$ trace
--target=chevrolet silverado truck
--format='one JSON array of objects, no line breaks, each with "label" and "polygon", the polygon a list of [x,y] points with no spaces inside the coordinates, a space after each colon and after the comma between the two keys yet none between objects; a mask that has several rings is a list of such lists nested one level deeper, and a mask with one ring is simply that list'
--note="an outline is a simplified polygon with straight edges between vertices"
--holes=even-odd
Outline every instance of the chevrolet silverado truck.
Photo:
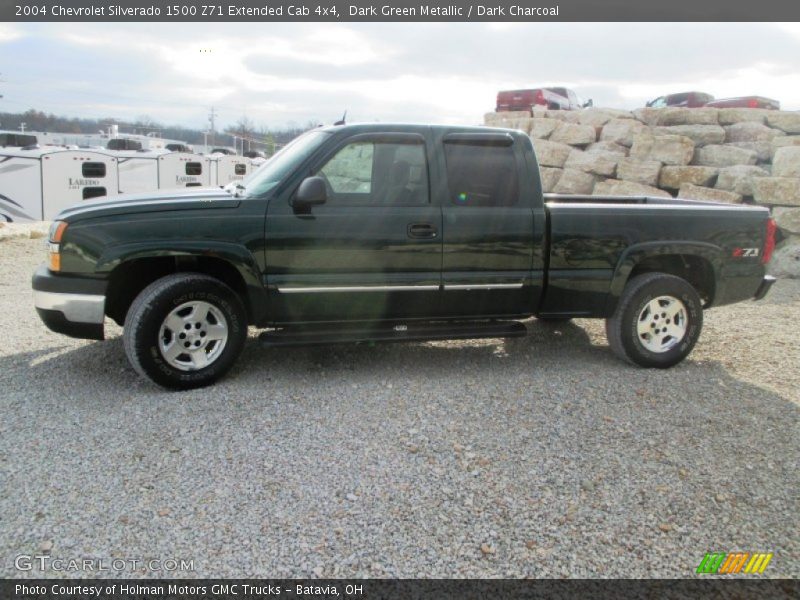
[{"label": "chevrolet silverado truck", "polygon": [[168,193],[90,200],[63,211],[49,230],[48,261],[35,272],[32,283],[36,309],[50,330],[78,338],[103,339],[106,317],[124,326],[123,345],[134,369],[161,386],[183,389],[210,384],[228,371],[244,348],[249,326],[262,329],[263,344],[282,345],[517,336],[526,334],[525,318],[560,321],[576,318],[604,318],[611,351],[627,361],[645,367],[667,368],[686,358],[699,338],[705,309],[764,296],[775,280],[764,273],[774,245],[775,227],[766,208],[647,197],[544,196],[532,141],[521,131],[443,126],[366,124],[317,128],[296,139],[245,180],[222,189],[172,191]]}]

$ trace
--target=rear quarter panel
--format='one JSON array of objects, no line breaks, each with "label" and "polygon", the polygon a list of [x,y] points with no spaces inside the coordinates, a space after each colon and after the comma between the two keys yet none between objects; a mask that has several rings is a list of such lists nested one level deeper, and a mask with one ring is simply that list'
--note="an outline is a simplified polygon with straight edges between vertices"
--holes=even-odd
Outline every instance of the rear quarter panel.
[{"label": "rear quarter panel", "polygon": [[[551,243],[549,255],[548,281],[540,312],[544,314],[569,314],[575,316],[607,317],[612,313],[631,273],[640,262],[649,257],[668,255],[698,256],[708,261],[713,269],[714,295],[709,305],[727,304],[752,297],[760,283],[765,271],[760,259],[769,212],[762,208],[719,205],[680,205],[627,205],[574,203],[547,203]],[[758,248],[757,256],[733,256],[736,248]]]}]

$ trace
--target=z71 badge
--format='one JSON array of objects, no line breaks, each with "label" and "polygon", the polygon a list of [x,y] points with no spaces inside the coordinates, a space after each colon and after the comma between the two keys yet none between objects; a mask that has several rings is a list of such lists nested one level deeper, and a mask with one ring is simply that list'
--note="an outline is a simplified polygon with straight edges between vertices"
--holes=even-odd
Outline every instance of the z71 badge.
[{"label": "z71 badge", "polygon": [[733,251],[732,256],[736,258],[755,257],[759,257],[759,248],[735,248]]}]

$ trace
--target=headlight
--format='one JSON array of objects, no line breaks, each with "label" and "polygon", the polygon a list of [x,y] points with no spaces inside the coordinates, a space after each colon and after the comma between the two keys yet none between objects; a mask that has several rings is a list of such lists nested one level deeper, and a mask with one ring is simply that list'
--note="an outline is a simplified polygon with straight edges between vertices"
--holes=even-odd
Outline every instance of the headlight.
[{"label": "headlight", "polygon": [[48,241],[49,270],[56,272],[60,271],[61,266],[60,245],[63,235],[68,225],[67,222],[61,221],[53,221],[49,232]]}]

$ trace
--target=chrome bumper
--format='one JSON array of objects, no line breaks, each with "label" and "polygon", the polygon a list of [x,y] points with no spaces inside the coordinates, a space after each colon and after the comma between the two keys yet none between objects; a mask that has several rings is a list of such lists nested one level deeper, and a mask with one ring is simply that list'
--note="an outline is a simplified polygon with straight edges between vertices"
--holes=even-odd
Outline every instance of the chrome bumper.
[{"label": "chrome bumper", "polygon": [[37,309],[61,312],[67,321],[77,323],[103,324],[105,299],[105,295],[95,295],[53,292],[34,290],[34,304]]}]

